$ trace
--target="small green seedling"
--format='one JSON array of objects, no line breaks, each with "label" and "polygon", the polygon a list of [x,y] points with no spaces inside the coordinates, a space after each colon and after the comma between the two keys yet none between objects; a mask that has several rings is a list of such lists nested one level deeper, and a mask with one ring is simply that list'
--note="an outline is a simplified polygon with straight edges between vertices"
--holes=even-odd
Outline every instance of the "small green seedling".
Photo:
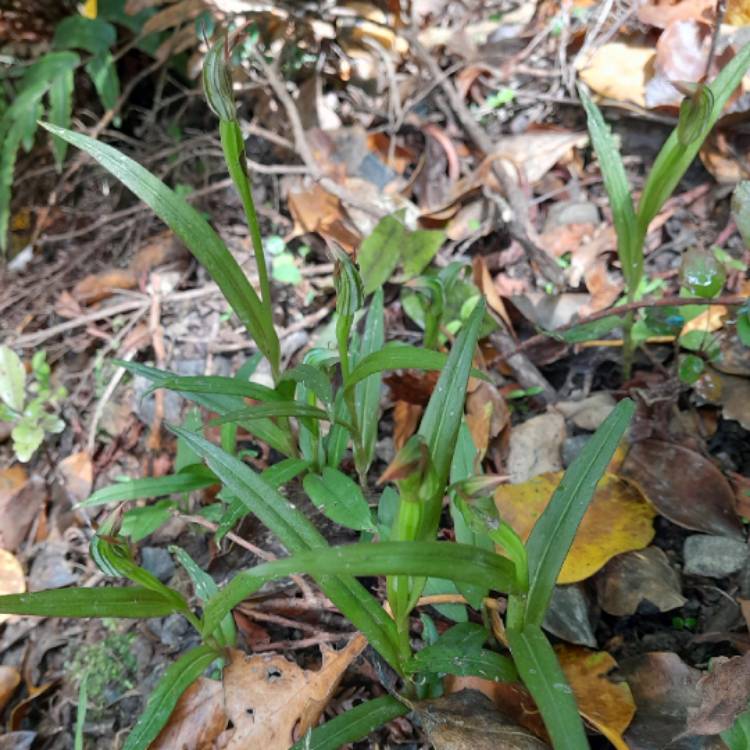
[{"label": "small green seedling", "polygon": [[32,378],[28,378],[24,365],[16,353],[4,344],[0,349],[0,421],[13,424],[11,435],[14,451],[19,461],[28,462],[44,440],[45,434],[59,434],[64,428],[65,424],[58,414],[61,403],[68,394],[64,387],[54,387],[50,381],[51,371],[44,351],[39,351],[34,354],[31,364]]}]

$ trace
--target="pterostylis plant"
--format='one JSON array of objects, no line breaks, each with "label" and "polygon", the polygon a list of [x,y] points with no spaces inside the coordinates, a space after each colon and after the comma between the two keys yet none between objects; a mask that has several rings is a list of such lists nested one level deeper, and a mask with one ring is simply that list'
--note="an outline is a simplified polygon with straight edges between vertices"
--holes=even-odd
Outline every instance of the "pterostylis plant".
[{"label": "pterostylis plant", "polygon": [[[627,302],[634,302],[641,298],[644,288],[644,244],[650,223],[658,214],[677,186],[721,115],[728,100],[740,84],[750,65],[750,45],[745,45],[721,71],[711,83],[690,85],[680,111],[678,123],[661,149],[649,172],[636,207],[617,145],[597,106],[583,88],[579,86],[579,93],[587,115],[589,134],[600,165],[605,187],[609,197],[617,240],[618,254],[625,283]],[[623,352],[625,376],[629,378],[634,350],[633,328],[635,315],[629,311],[622,322],[613,317],[612,327],[622,323],[624,340]],[[597,336],[603,331],[599,327]]]},{"label": "pterostylis plant", "polygon": [[[209,101],[218,115],[227,162],[247,215],[257,261],[260,292],[255,290],[210,224],[171,189],[131,159],[111,147],[69,130],[46,125],[54,134],[87,152],[153,209],[208,270],[259,350],[233,377],[185,377],[132,362],[121,365],[218,416],[209,423],[221,425],[220,445],[205,438],[200,419],[169,427],[178,437],[178,469],[169,476],[136,480],[99,489],[81,505],[89,507],[163,497],[219,485],[217,540],[251,513],[281,541],[289,557],[239,570],[221,587],[179,547],[171,550],[193,581],[192,599],[165,585],[137,563],[130,512],[118,507],[101,525],[91,541],[91,557],[108,577],[130,580],[130,585],[58,590],[0,597],[0,613],[40,616],[142,618],[182,614],[201,636],[201,645],[182,654],[164,674],[125,743],[125,750],[145,750],[165,725],[181,694],[201,675],[222,665],[237,638],[231,610],[266,583],[293,574],[308,574],[399,678],[388,695],[366,702],[311,731],[295,748],[333,749],[362,738],[382,724],[411,710],[415,701],[438,690],[446,674],[474,675],[498,681],[523,682],[535,699],[556,750],[581,750],[589,745],[575,701],[541,625],[557,577],[594,490],[632,417],[633,402],[621,401],[570,467],[525,545],[487,502],[493,479],[481,476],[471,438],[462,417],[469,376],[489,377],[471,367],[486,309],[481,299],[446,352],[385,342],[382,292],[365,301],[356,265],[346,255],[336,254],[337,321],[335,347],[309,351],[301,364],[284,371],[280,364],[278,336],[273,326],[271,293],[232,94],[227,60],[221,43],[213,47],[206,62],[205,84]],[[440,370],[440,375],[417,432],[380,479],[385,485],[377,511],[369,506],[368,473],[377,436],[382,371],[404,367]],[[507,596],[507,644],[498,642],[481,621],[458,623],[427,647],[415,651],[411,635],[412,619],[426,585],[434,578],[453,582],[480,615],[493,596]],[[335,523],[361,535],[356,543],[332,547],[310,518],[281,492],[285,484],[298,477],[313,504]],[[282,458],[261,473],[251,468],[238,448],[237,426],[278,451]],[[436,542],[447,496],[457,542]],[[275,384],[264,387],[249,379],[261,356],[268,360]],[[380,601],[358,578],[386,575],[387,602]],[[342,472],[342,459],[351,450],[358,478]]]}]

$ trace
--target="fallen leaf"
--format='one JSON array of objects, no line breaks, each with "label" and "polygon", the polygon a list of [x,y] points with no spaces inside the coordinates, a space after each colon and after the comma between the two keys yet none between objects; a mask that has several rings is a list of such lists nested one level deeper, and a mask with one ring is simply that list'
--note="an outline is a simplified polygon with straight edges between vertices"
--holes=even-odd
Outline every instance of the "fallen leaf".
[{"label": "fallen leaf", "polygon": [[188,257],[187,250],[171,231],[167,230],[148,239],[138,250],[129,267],[137,277],[146,275],[155,268],[164,264]]},{"label": "fallen leaf", "polygon": [[565,401],[557,402],[552,408],[571,420],[573,424],[581,429],[592,432],[597,429],[615,407],[615,401],[610,393],[602,391],[593,393],[579,401]]},{"label": "fallen leaf", "polygon": [[91,458],[87,452],[81,451],[68,456],[57,465],[70,497],[76,503],[82,502],[90,496],[93,483],[93,464]]},{"label": "fallen leaf", "polygon": [[18,670],[13,667],[0,665],[0,712],[2,712],[18,686],[21,680],[21,676]]},{"label": "fallen leaf", "polygon": [[[652,521],[655,514],[636,487],[612,474],[606,473],[598,485],[591,503],[584,516],[558,578],[558,584],[573,583],[590,577],[615,555],[647,546],[654,536]],[[501,518],[510,524],[525,542],[534,525],[546,507],[563,476],[562,471],[538,476],[522,484],[502,485],[495,491],[494,500]]]},{"label": "fallen leaf", "polygon": [[555,586],[542,625],[544,629],[558,638],[568,643],[596,648],[597,641],[591,626],[589,611],[589,601],[584,584],[571,584],[560,586]]},{"label": "fallen leaf", "polygon": [[624,681],[615,682],[607,676],[619,666],[611,655],[605,652],[598,652],[580,647],[561,644],[555,647],[556,652],[560,665],[575,696],[581,715],[619,750],[629,750],[621,737],[632,721],[636,708],[630,688]]},{"label": "fallen leaf", "polygon": [[726,306],[720,305],[712,305],[695,317],[685,323],[680,333],[680,337],[692,331],[707,332],[714,332],[721,329],[724,324],[724,320],[728,313]]},{"label": "fallen leaf", "polygon": [[149,750],[172,750],[176,748],[183,750],[209,750],[224,730],[228,722],[223,703],[223,690],[221,682],[201,677],[182,694],[167,723],[158,736],[149,747]]},{"label": "fallen leaf", "polygon": [[657,608],[661,613],[683,606],[687,600],[682,596],[679,575],[671,565],[664,552],[659,547],[651,546],[644,549],[619,555],[610,560],[597,576],[596,580],[599,606],[606,612],[615,616],[628,616],[636,613],[640,604],[645,601]]},{"label": "fallen leaf", "polygon": [[[17,559],[9,552],[0,548],[0,595],[17,594],[24,593],[26,590],[25,578],[23,570]],[[4,614],[0,614],[0,624],[8,620],[11,615]]]},{"label": "fallen leaf", "polygon": [[286,750],[316,724],[347,667],[365,649],[366,641],[359,633],[341,651],[323,650],[323,663],[319,671],[303,670],[296,664],[277,654],[248,655],[235,650],[231,651],[231,660],[224,672],[224,694],[226,713],[234,728],[224,750],[245,750],[252,747],[267,750]]},{"label": "fallen leaf", "polygon": [[742,344],[733,327],[726,327],[716,334],[720,351],[719,358],[712,363],[714,368],[726,374],[750,377],[750,348]]},{"label": "fallen leaf", "polygon": [[500,433],[510,422],[510,411],[503,397],[495,386],[485,382],[480,382],[476,389],[469,393],[466,399],[466,422],[472,436],[473,441],[481,457],[485,455],[491,439],[497,437]]},{"label": "fallen leaf", "polygon": [[422,406],[426,406],[431,396],[440,374],[436,371],[412,371],[408,370],[385,376],[384,381],[388,386],[391,392],[391,397],[396,401],[403,401]]},{"label": "fallen leaf", "polygon": [[353,253],[360,243],[360,235],[351,228],[345,218],[341,201],[335,196],[327,192],[320,185],[316,184],[310,188],[290,191],[288,197],[288,204],[289,210],[295,222],[293,236],[299,236],[308,233],[317,233],[338,243],[349,253]]},{"label": "fallen leaf", "polygon": [[622,468],[623,475],[638,486],[660,514],[679,526],[712,534],[725,535],[740,539],[744,538],[740,524],[734,509],[734,494],[727,480],[712,462],[698,453],[680,445],[652,439],[633,444]]},{"label": "fallen leaf", "polygon": [[672,741],[684,732],[690,707],[699,705],[700,700],[696,685],[701,675],[699,671],[685,664],[676,653],[664,652],[653,652],[621,660],[619,666],[631,690],[636,706],[636,714],[625,735],[625,740],[633,750],[654,750],[668,747]]},{"label": "fallen leaf", "polygon": [[623,282],[613,277],[609,274],[605,260],[600,257],[584,271],[583,277],[586,287],[591,295],[591,302],[580,312],[584,315],[602,310],[613,304],[621,295],[623,288]]},{"label": "fallen leaf", "polygon": [[558,414],[550,413],[534,417],[512,428],[510,436],[508,457],[506,467],[512,484],[517,484],[544,473],[557,471],[562,468],[561,447],[566,435],[564,418]]},{"label": "fallen leaf", "polygon": [[204,0],[180,0],[180,1],[158,12],[147,20],[141,29],[141,33],[145,35],[166,30],[173,27],[193,20],[202,12],[207,8]]},{"label": "fallen leaf", "polygon": [[724,184],[734,184],[749,177],[750,171],[742,161],[737,159],[737,155],[747,148],[747,134],[729,134],[719,131],[712,131],[703,143],[699,151],[699,156],[704,166],[717,182]]},{"label": "fallen leaf", "polygon": [[71,292],[73,298],[77,303],[89,304],[100,301],[111,296],[118,290],[123,289],[129,290],[136,288],[137,280],[134,273],[125,269],[111,269],[97,274],[92,274],[85,277],[80,281],[76,283]]},{"label": "fallen leaf", "polygon": [[739,27],[750,26],[750,4],[745,0],[728,0],[725,19],[727,24]]},{"label": "fallen leaf", "polygon": [[579,76],[593,91],[603,97],[619,101],[627,101],[645,107],[645,90],[648,71],[653,63],[655,53],[653,47],[642,47],[616,41],[600,45],[583,63],[579,70]]},{"label": "fallen leaf", "polygon": [[394,446],[397,451],[401,449],[416,430],[424,408],[418,404],[414,404],[400,400],[395,402],[394,407],[393,419],[394,425]]},{"label": "fallen leaf", "polygon": [[25,538],[32,523],[39,513],[47,497],[45,482],[38,475],[29,479],[23,467],[15,465],[7,469],[0,470],[0,548],[11,551],[17,550]]},{"label": "fallen leaf", "polygon": [[465,689],[436,699],[414,703],[414,709],[435,750],[546,750],[549,746],[537,737],[511,721],[496,709],[491,700],[478,691]]},{"label": "fallen leaf", "polygon": [[750,379],[728,375],[721,373],[715,373],[720,385],[721,391],[719,400],[722,406],[722,414],[725,420],[736,420],[746,430],[750,430]]},{"label": "fallen leaf", "polygon": [[475,256],[472,261],[473,279],[476,286],[485,297],[488,305],[493,310],[500,316],[510,333],[515,336],[513,325],[500,295],[498,294],[489,272],[484,258],[480,256]]},{"label": "fallen leaf", "polygon": [[742,656],[728,657],[717,657],[711,660],[710,671],[702,676],[697,683],[697,688],[700,695],[700,704],[689,709],[684,736],[705,735],[713,735],[721,733],[731,727],[738,715],[746,710],[750,696],[750,651]]},{"label": "fallen leaf", "polygon": [[642,23],[660,28],[665,28],[675,21],[688,20],[698,20],[709,21],[713,18],[716,0],[675,0],[648,0],[637,7],[637,19]]}]

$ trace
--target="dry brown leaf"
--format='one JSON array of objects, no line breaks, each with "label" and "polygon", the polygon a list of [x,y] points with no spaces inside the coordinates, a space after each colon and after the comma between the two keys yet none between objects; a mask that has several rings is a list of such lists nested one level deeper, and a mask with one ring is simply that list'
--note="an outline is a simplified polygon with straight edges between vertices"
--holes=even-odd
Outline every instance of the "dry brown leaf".
[{"label": "dry brown leaf", "polygon": [[673,22],[684,20],[694,20],[709,21],[713,19],[716,0],[648,0],[637,7],[637,18],[642,23],[661,28],[665,28]]},{"label": "dry brown leaf", "polygon": [[137,279],[131,271],[124,269],[111,269],[100,273],[89,275],[76,283],[71,292],[74,299],[79,303],[88,304],[100,301],[110,296],[120,289],[134,289],[137,284]]},{"label": "dry brown leaf", "polygon": [[604,611],[614,616],[629,616],[635,614],[640,604],[645,601],[656,607],[661,613],[683,606],[687,600],[682,596],[679,575],[671,565],[664,552],[659,547],[651,546],[642,550],[629,552],[615,557],[599,573],[596,580],[599,604]]},{"label": "dry brown leaf", "polygon": [[16,689],[20,683],[21,676],[18,670],[13,667],[0,665],[0,713],[4,709]]},{"label": "dry brown leaf", "polygon": [[59,463],[58,467],[67,490],[72,500],[77,503],[82,502],[90,495],[93,482],[93,461],[87,452],[81,451],[68,456]]},{"label": "dry brown leaf", "polygon": [[738,158],[738,154],[744,153],[747,148],[747,136],[743,134],[728,134],[718,131],[712,131],[708,138],[704,141],[699,152],[699,156],[704,166],[719,183],[726,184],[733,184],[750,177],[750,171],[742,158]]},{"label": "dry brown leaf", "polygon": [[30,527],[40,511],[46,498],[46,485],[40,477],[34,476],[29,480],[24,469],[16,465],[0,471],[0,548],[11,551],[16,551],[25,538]]},{"label": "dry brown leaf", "polygon": [[[575,538],[558,577],[558,584],[572,583],[586,579],[596,572],[615,555],[647,546],[654,537],[653,520],[655,512],[634,486],[607,472],[597,486],[594,496],[576,533]],[[502,485],[495,491],[494,500],[500,517],[512,526],[524,542],[528,538],[534,525],[546,507],[563,476],[562,471],[540,475],[522,484]]]},{"label": "dry brown leaf", "polygon": [[614,278],[609,274],[605,260],[600,257],[584,273],[583,277],[587,288],[591,295],[591,301],[584,311],[582,309],[582,315],[599,311],[605,309],[614,303],[620,295],[623,289],[623,282]]},{"label": "dry brown leaf", "polygon": [[54,309],[56,314],[65,319],[72,319],[84,314],[84,310],[68,291],[63,290],[55,302]]},{"label": "dry brown leaf", "polygon": [[581,647],[562,644],[554,647],[562,669],[576,698],[581,715],[600,732],[619,750],[629,750],[621,737],[631,722],[635,713],[635,704],[629,686],[624,682],[614,682],[607,677],[618,665],[612,656],[605,652],[597,652]]},{"label": "dry brown leaf", "polygon": [[689,708],[698,704],[699,700],[696,685],[701,673],[683,662],[676,653],[665,652],[653,652],[621,660],[619,666],[629,685],[636,705],[636,714],[624,738],[631,748],[667,748],[675,738],[684,732]]},{"label": "dry brown leaf", "polygon": [[485,382],[480,382],[474,390],[468,394],[466,401],[466,423],[471,433],[474,444],[482,458],[485,455],[491,439],[497,437],[500,433],[510,422],[510,411],[503,397],[495,386]]},{"label": "dry brown leaf", "polygon": [[483,257],[476,255],[472,261],[473,276],[474,282],[479,289],[484,295],[489,306],[493,310],[498,314],[505,324],[510,333],[515,336],[513,325],[503,302],[494,285],[485,261]]},{"label": "dry brown leaf", "polygon": [[294,237],[307,233],[317,233],[325,238],[329,238],[337,242],[349,253],[353,253],[360,243],[360,235],[350,228],[344,217],[341,201],[336,197],[324,190],[321,186],[316,184],[308,190],[290,192],[288,196],[288,207],[295,221]]},{"label": "dry brown leaf", "polygon": [[389,388],[394,401],[403,401],[422,406],[426,406],[437,382],[439,375],[438,371],[414,371],[408,370],[384,376],[384,381]]},{"label": "dry brown leaf", "polygon": [[394,446],[397,451],[401,449],[416,430],[423,411],[423,406],[406,401],[400,400],[395,402],[394,407],[393,419],[394,423]]},{"label": "dry brown leaf", "polygon": [[747,708],[750,697],[750,652],[742,656],[713,658],[711,662],[711,670],[699,679],[697,686],[700,696],[700,705],[689,708],[685,736],[718,734],[728,729],[734,722],[737,716]]},{"label": "dry brown leaf", "polygon": [[206,3],[202,0],[180,0],[150,17],[143,25],[141,32],[143,36],[153,33],[162,31],[193,20],[206,8]]},{"label": "dry brown leaf", "polygon": [[214,750],[214,743],[225,729],[228,720],[224,710],[222,682],[201,677],[196,681],[183,693],[169,718],[168,722],[150,746],[148,750]]},{"label": "dry brown leaf", "polygon": [[645,90],[648,72],[655,56],[653,47],[642,47],[617,41],[599,46],[579,70],[579,76],[593,91],[603,97],[619,101],[626,101],[645,107]]},{"label": "dry brown leaf", "polygon": [[514,723],[506,716],[496,710],[491,701],[479,691],[466,689],[435,699],[416,703],[414,709],[435,750],[546,750],[549,746],[537,737]]},{"label": "dry brown leaf", "polygon": [[[24,593],[26,589],[25,577],[22,567],[14,555],[4,549],[0,549],[0,595],[17,594]],[[10,615],[4,614],[0,614],[0,624],[9,619]]]},{"label": "dry brown leaf", "polygon": [[319,671],[304,670],[280,655],[266,654],[249,656],[234,649],[231,653],[231,660],[224,672],[224,695],[227,716],[235,727],[224,750],[246,750],[251,747],[266,750],[286,750],[315,725],[349,664],[362,652],[366,645],[366,639],[359,633],[341,651],[323,650],[323,663]]},{"label": "dry brown leaf", "polygon": [[711,461],[699,454],[683,446],[658,440],[650,439],[633,444],[622,469],[623,475],[638,486],[660,514],[682,527],[711,534],[724,535],[739,539],[745,538],[734,508],[735,503],[734,494],[727,480]]}]

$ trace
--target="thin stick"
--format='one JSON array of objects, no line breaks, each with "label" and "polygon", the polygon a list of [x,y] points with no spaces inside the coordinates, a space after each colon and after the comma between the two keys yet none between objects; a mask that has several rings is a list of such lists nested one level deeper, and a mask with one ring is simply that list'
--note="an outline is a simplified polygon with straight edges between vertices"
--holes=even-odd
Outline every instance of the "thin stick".
[{"label": "thin stick", "polygon": [[670,297],[658,299],[642,300],[624,304],[616,307],[604,309],[582,319],[571,322],[545,334],[537,334],[521,344],[511,354],[519,353],[551,337],[555,334],[561,333],[576,327],[596,321],[610,316],[624,314],[645,308],[674,306],[678,307],[695,305],[710,306],[730,306],[746,304],[748,297],[743,295],[727,295],[711,299],[706,299],[698,297],[687,298],[683,297]]}]

